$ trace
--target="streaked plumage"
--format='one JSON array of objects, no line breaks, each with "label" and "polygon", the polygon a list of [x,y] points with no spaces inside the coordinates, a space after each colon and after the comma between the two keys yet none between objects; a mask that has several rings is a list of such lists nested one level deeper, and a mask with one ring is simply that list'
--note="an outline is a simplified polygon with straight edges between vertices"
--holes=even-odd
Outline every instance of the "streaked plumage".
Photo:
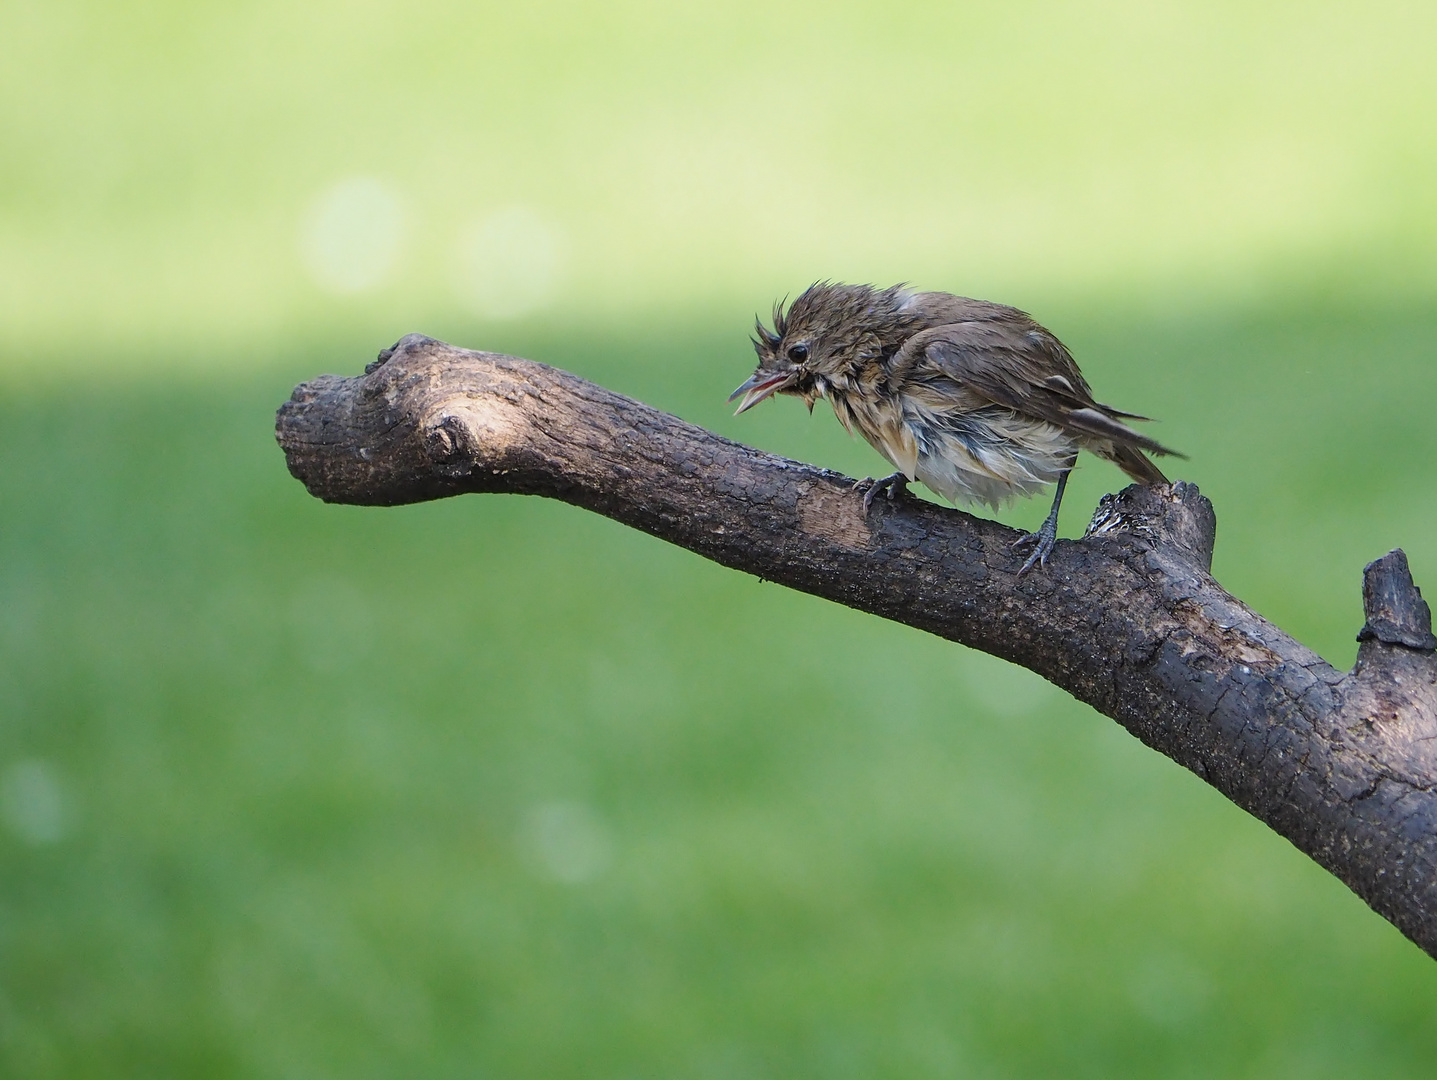
[{"label": "streaked plumage", "polygon": [[732,396],[743,395],[740,413],[777,392],[803,397],[811,409],[816,398],[827,398],[843,426],[860,434],[899,470],[867,493],[887,485],[890,496],[906,481],[919,480],[949,501],[977,501],[997,507],[1017,495],[1029,496],[1055,481],[1060,485],[1047,523],[1030,538],[1036,549],[1024,569],[1045,561],[1053,545],[1063,487],[1080,448],[1114,462],[1134,480],[1152,485],[1167,480],[1143,452],[1175,453],[1122,422],[1146,418],[1097,403],[1069,352],[1056,337],[1017,308],[942,293],[822,283],[812,286],[785,311],[775,306],[773,331],[757,324],[758,369]]}]

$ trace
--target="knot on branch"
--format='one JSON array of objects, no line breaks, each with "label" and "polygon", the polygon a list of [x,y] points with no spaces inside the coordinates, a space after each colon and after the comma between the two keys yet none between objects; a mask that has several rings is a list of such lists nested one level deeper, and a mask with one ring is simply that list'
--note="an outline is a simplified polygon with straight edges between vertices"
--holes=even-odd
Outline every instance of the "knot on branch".
[{"label": "knot on branch", "polygon": [[495,478],[510,471],[531,441],[531,430],[521,405],[525,384],[508,377],[505,358],[459,350],[423,335],[411,333],[380,353],[362,377],[322,376],[298,387],[277,414],[276,435],[292,472],[311,492],[329,501],[367,505],[394,505],[495,487]]},{"label": "knot on branch", "polygon": [[1120,492],[1102,496],[1084,537],[1107,536],[1126,533],[1147,537],[1157,544],[1176,550],[1206,571],[1210,571],[1215,543],[1216,517],[1211,502],[1202,496],[1196,484],[1180,481],[1174,484],[1161,486],[1131,485]]},{"label": "knot on branch", "polygon": [[467,476],[474,470],[476,460],[483,450],[473,424],[451,412],[439,416],[422,430],[421,439],[425,454],[433,464],[437,474],[453,479]]},{"label": "knot on branch", "polygon": [[1368,564],[1364,570],[1363,598],[1366,621],[1356,638],[1360,642],[1376,641],[1390,645],[1399,645],[1426,652],[1437,651],[1437,637],[1432,633],[1430,608],[1413,582],[1405,552],[1401,549],[1395,549],[1380,559]]}]

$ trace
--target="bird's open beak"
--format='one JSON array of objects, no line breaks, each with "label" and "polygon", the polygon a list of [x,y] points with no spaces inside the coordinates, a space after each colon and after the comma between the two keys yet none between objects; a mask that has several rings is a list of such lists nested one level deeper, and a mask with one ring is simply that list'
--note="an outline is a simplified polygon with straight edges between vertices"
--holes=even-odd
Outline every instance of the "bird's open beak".
[{"label": "bird's open beak", "polygon": [[768,374],[756,372],[729,396],[729,402],[744,394],[743,399],[734,415],[739,415],[758,404],[794,381],[796,373],[792,372],[773,374]]}]

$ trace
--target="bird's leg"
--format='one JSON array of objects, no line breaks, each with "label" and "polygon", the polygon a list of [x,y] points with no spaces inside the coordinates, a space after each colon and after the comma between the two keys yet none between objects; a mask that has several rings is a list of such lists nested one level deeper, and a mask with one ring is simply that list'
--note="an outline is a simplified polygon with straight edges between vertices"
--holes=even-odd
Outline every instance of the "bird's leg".
[{"label": "bird's leg", "polygon": [[1022,576],[1036,565],[1044,566],[1056,543],[1059,511],[1068,478],[1075,462],[1071,462],[1059,478],[1052,506],[1044,522],[1037,531],[1026,535],[1013,543],[1012,548],[1017,549],[1031,543],[1035,545],[1032,553],[1018,572],[1018,576]]},{"label": "bird's leg", "polygon": [[855,483],[855,489],[865,489],[863,501],[865,513],[869,511],[873,500],[881,492],[886,492],[887,498],[892,501],[905,492],[909,481],[903,472],[899,471],[880,479],[866,478]]}]

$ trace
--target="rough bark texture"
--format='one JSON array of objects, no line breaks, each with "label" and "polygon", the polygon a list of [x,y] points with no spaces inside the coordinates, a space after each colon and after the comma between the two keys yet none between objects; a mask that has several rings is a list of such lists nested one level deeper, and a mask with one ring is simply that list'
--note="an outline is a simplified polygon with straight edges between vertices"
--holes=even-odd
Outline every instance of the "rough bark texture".
[{"label": "rough bark texture", "polygon": [[277,435],[294,476],[325,501],[390,506],[478,491],[550,496],[600,513],[737,569],[940,635],[1025,666],[1122,724],[1145,743],[1191,770],[1327,868],[1429,954],[1437,957],[1437,649],[1428,612],[1399,549],[1366,567],[1364,625],[1356,668],[1341,673],[1223,590],[1209,574],[1215,531],[1213,507],[1191,484],[1129,489],[1103,499],[1083,540],[1060,541],[1046,569],[1020,578],[1011,528],[913,498],[876,501],[867,515],[850,478],[747,448],[561,371],[524,359],[468,351],[413,334],[382,354],[361,378],[323,376],[299,387],[278,412]]}]

